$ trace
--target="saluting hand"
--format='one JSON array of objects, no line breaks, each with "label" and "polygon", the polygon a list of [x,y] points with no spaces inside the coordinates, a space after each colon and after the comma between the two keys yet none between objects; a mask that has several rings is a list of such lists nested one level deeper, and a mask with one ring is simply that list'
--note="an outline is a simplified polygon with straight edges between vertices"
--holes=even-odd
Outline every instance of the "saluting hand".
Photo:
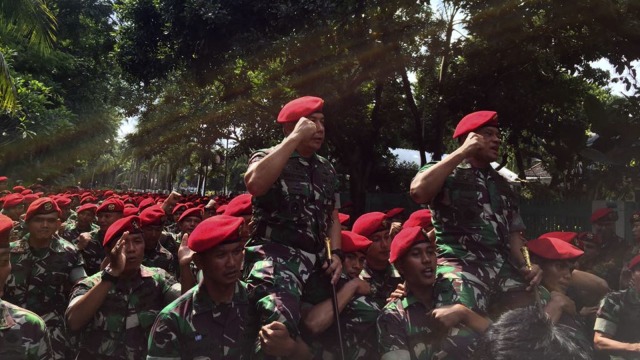
[{"label": "saluting hand", "polygon": [[126,262],[126,256],[125,251],[126,243],[126,239],[129,234],[127,230],[120,238],[116,243],[109,254],[109,263],[110,271],[112,275],[117,276],[121,275],[125,268]]},{"label": "saluting hand", "polygon": [[302,141],[304,140],[311,139],[317,131],[317,127],[314,122],[302,116],[299,121],[296,123],[295,127],[290,136],[298,139]]},{"label": "saluting hand", "polygon": [[469,132],[468,136],[464,142],[460,147],[464,154],[466,158],[471,157],[477,153],[482,151],[484,149],[489,146],[489,142],[481,135],[474,132]]},{"label": "saluting hand", "polygon": [[178,256],[179,264],[182,268],[182,266],[187,266],[191,263],[193,256],[194,252],[190,249],[188,247],[188,237],[189,235],[185,233],[182,237],[179,249],[178,250]]}]

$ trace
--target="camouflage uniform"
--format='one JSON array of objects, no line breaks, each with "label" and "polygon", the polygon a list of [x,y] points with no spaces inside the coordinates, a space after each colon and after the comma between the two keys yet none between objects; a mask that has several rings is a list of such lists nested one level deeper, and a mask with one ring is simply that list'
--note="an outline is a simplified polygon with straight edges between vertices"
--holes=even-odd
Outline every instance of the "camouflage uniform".
[{"label": "camouflage uniform", "polygon": [[[168,304],[180,296],[179,284],[165,271],[161,269],[141,266],[140,275],[126,281],[122,279],[110,289],[103,303],[94,315],[92,320],[80,331],[77,358],[98,360],[103,359],[142,359],[146,356],[148,335],[158,313]],[[79,282],[73,287],[70,305],[80,297],[101,282],[102,271]]]},{"label": "camouflage uniform", "polygon": [[579,261],[578,269],[594,274],[605,280],[611,289],[616,290],[620,289],[620,274],[623,268],[624,263],[632,249],[630,245],[623,239],[617,236],[613,239],[609,240],[600,248],[598,256],[584,261]]},{"label": "camouflage uniform", "polygon": [[389,302],[383,309],[377,320],[377,327],[380,355],[383,360],[394,359],[403,354],[413,360],[438,359],[468,359],[473,346],[478,334],[463,326],[449,330],[445,330],[436,322],[425,314],[442,305],[458,302],[457,295],[450,283],[440,277],[434,285],[433,298],[433,303],[436,307],[430,308],[418,300],[409,292],[406,297]]},{"label": "camouflage uniform", "polygon": [[45,323],[39,316],[32,312],[9,303],[0,299],[0,359],[17,359],[40,360],[51,359],[52,353],[51,346]]},{"label": "camouflage uniform", "polygon": [[22,239],[27,233],[26,225],[24,221],[25,220],[20,219],[17,223],[18,224],[14,225],[10,233],[10,242],[13,242]]},{"label": "camouflage uniform", "polygon": [[175,257],[177,258],[177,255],[181,238],[181,237],[177,240],[173,233],[163,231],[163,232],[160,238],[159,243]]},{"label": "camouflage uniform", "polygon": [[86,276],[83,267],[83,260],[74,245],[55,235],[47,249],[34,249],[29,246],[28,236],[11,244],[10,251],[11,256],[12,272],[8,279],[5,289],[5,300],[34,312],[43,318],[46,323],[56,359],[63,359],[69,343],[68,337],[65,330],[64,317],[69,298],[69,290],[74,283]]},{"label": "camouflage uniform", "polygon": [[[510,253],[509,237],[512,232],[524,231],[525,227],[519,213],[516,194],[512,191],[506,180],[491,168],[477,170],[464,161],[447,177],[441,190],[429,205],[436,234],[438,249],[438,274],[442,274],[446,280],[452,282],[461,303],[481,314],[487,314],[491,296],[512,290],[522,290],[526,287],[523,277],[509,261]],[[436,163],[429,163],[419,171],[423,171]]]},{"label": "camouflage uniform", "polygon": [[152,360],[185,359],[208,358],[212,356],[217,359],[248,359],[251,353],[255,334],[249,323],[249,308],[248,297],[245,283],[238,280],[231,303],[216,304],[212,302],[202,282],[163,309],[156,319],[150,335],[147,359]]},{"label": "camouflage uniform", "polygon": [[173,255],[159,243],[157,243],[156,248],[149,250],[145,250],[142,265],[149,267],[157,267],[166,270],[170,274],[175,277],[177,274],[178,263],[177,262],[177,258]]},{"label": "camouflage uniform", "polygon": [[100,228],[95,224],[91,224],[90,229],[86,230],[82,230],[78,229],[75,221],[67,221],[63,229],[59,232],[60,236],[66,240],[71,242],[75,242],[78,237],[79,237],[81,233],[88,232],[97,232]]},{"label": "camouflage uniform", "polygon": [[[277,320],[284,323],[293,337],[298,335],[298,325],[300,318],[300,300],[301,294],[311,274],[320,270],[325,247],[324,240],[332,224],[332,213],[336,204],[337,174],[328,160],[315,154],[310,158],[304,158],[294,151],[279,177],[264,196],[253,196],[253,231],[246,248],[245,272],[251,304],[256,304],[262,325]],[[270,149],[255,152],[250,159],[249,164],[257,162],[269,154]]]},{"label": "camouflage uniform", "polygon": [[[596,320],[594,330],[600,332],[617,341],[627,343],[636,343],[640,342],[640,305],[640,295],[633,287],[625,290],[610,293],[601,301]],[[640,354],[628,354],[617,356],[611,356],[611,359],[619,359],[636,360],[640,359]]]},{"label": "camouflage uniform", "polygon": [[403,280],[399,273],[391,263],[385,271],[377,271],[370,269],[366,262],[365,265],[359,276],[361,279],[367,281],[371,287],[371,292],[370,297],[374,300],[377,305],[378,309],[382,309],[387,302],[386,299],[388,299],[391,294]]},{"label": "camouflage uniform", "polygon": [[[103,245],[103,241],[105,232],[98,230],[90,231],[91,240],[87,244],[84,249],[80,251],[84,260],[84,264],[85,270],[88,276],[91,276],[99,272],[102,263],[105,257],[105,251]],[[77,245],[77,236],[72,242]]]}]

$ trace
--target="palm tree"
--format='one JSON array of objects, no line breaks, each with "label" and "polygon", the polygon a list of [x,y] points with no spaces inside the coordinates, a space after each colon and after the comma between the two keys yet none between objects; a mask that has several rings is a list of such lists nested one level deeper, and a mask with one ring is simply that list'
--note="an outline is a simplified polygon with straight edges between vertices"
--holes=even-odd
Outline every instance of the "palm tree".
[{"label": "palm tree", "polygon": [[[55,33],[56,27],[56,20],[53,14],[43,0],[2,0],[0,3],[0,40],[10,33],[26,37],[30,45],[42,53],[47,53],[52,47],[56,39]],[[0,52],[0,110],[11,111],[15,109],[17,95],[16,90],[10,75],[8,65],[2,52]]]}]

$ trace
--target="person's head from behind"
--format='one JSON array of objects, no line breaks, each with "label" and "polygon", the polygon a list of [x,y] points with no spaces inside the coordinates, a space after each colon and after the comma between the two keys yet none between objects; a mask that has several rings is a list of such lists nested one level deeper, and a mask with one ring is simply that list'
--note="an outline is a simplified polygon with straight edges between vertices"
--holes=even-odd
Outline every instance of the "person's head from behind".
[{"label": "person's head from behind", "polygon": [[505,313],[495,322],[490,326],[480,339],[473,358],[479,360],[586,360],[593,359],[588,344],[580,343],[577,338],[572,336],[572,330],[562,325],[554,325],[543,310],[535,306],[513,309]]}]

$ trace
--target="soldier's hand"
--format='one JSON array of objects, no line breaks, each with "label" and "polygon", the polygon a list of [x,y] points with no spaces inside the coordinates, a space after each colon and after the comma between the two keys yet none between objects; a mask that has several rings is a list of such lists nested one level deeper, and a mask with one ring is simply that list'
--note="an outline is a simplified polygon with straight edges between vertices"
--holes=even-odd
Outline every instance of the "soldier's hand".
[{"label": "soldier's hand", "polygon": [[522,267],[520,270],[525,278],[525,280],[529,281],[529,285],[526,289],[528,292],[535,288],[535,286],[539,285],[542,279],[542,275],[543,271],[537,264],[532,264],[531,269],[525,268],[527,267]]},{"label": "soldier's hand", "polygon": [[584,317],[590,317],[594,316],[599,308],[599,306],[593,306],[589,307],[583,306],[579,312],[580,315]]},{"label": "soldier's hand", "polygon": [[477,153],[482,151],[485,148],[489,146],[489,142],[481,135],[474,132],[470,132],[464,142],[460,147],[460,149],[466,157],[471,157]]},{"label": "soldier's hand", "polygon": [[369,295],[371,292],[371,285],[366,281],[359,278],[353,278],[348,282],[352,282],[356,287],[356,295]]},{"label": "soldier's hand", "polygon": [[331,276],[331,282],[334,286],[337,282],[341,274],[342,270],[342,265],[340,257],[336,255],[332,255],[331,264],[329,265],[327,261],[323,266],[323,269],[326,269],[326,274],[330,276]]},{"label": "soldier's hand", "polygon": [[291,355],[295,347],[295,340],[292,339],[285,325],[280,322],[275,321],[263,326],[259,332],[259,335],[263,351],[268,355],[284,357]]},{"label": "soldier's hand", "polygon": [[437,308],[428,313],[429,316],[435,320],[442,326],[447,329],[448,329],[457,325],[464,322],[466,315],[466,311],[471,311],[463,305],[459,304],[455,304],[453,305],[449,305]]},{"label": "soldier's hand", "polygon": [[569,297],[562,293],[557,291],[551,291],[551,297],[549,302],[557,304],[562,310],[562,311],[571,315],[576,315],[577,311],[576,310],[575,302],[569,298]]},{"label": "soldier's hand", "polygon": [[118,240],[111,250],[109,254],[109,266],[111,270],[111,274],[115,276],[119,276],[124,270],[126,265],[126,261],[125,246],[126,240],[129,233],[127,230]]},{"label": "soldier's hand", "polygon": [[298,122],[297,122],[295,127],[291,134],[292,137],[296,138],[301,141],[306,140],[312,138],[317,131],[317,127],[314,122],[302,116]]},{"label": "soldier's hand", "polygon": [[178,257],[179,265],[180,267],[187,266],[191,263],[193,256],[194,252],[190,249],[188,247],[188,237],[189,235],[185,233],[182,238],[181,241],[180,246],[178,250]]},{"label": "soldier's hand", "polygon": [[91,240],[92,239],[90,234],[88,233],[81,233],[78,237],[76,247],[80,250],[84,250],[88,244]]},{"label": "soldier's hand", "polygon": [[171,193],[166,199],[164,203],[165,203],[172,208],[173,208],[178,201],[179,201],[182,196],[181,194],[175,191],[172,191]]},{"label": "soldier's hand", "polygon": [[404,283],[399,283],[395,290],[390,294],[389,298],[386,299],[386,302],[394,301],[400,299],[404,298],[406,296],[405,285]]}]

